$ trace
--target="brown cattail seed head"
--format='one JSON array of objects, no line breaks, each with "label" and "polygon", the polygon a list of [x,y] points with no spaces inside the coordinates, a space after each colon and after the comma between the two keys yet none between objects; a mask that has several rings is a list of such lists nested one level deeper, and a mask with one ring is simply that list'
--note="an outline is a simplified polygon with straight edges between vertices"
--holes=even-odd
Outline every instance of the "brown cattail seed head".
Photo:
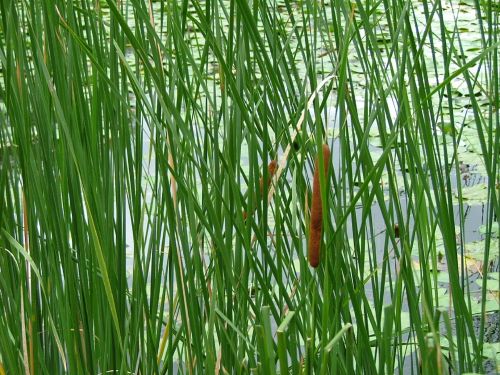
[{"label": "brown cattail seed head", "polygon": [[[319,265],[320,257],[320,249],[322,233],[322,204],[320,187],[319,164],[319,158],[316,158],[315,164],[313,184],[313,190],[311,206],[310,231],[309,246],[309,262],[311,266],[315,268]],[[330,149],[325,143],[322,148],[325,178],[327,177],[330,160]]]}]

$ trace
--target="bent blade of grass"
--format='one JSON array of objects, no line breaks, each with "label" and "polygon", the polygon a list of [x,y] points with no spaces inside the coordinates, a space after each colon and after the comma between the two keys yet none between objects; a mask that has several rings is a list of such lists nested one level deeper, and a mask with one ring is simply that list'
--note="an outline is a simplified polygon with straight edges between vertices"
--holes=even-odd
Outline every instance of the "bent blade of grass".
[{"label": "bent blade of grass", "polygon": [[[43,280],[37,266],[33,260],[30,255],[19,242],[15,239],[4,229],[1,229],[4,235],[15,249],[19,252],[28,263],[35,274],[39,282],[40,287],[44,295],[46,295],[45,287],[43,283]],[[67,370],[66,356],[58,333],[54,324],[52,316],[49,309],[47,309],[48,319],[50,323],[50,328],[55,339],[58,350],[60,355],[60,359],[62,362],[65,370]],[[24,319],[24,317],[21,318]]]}]

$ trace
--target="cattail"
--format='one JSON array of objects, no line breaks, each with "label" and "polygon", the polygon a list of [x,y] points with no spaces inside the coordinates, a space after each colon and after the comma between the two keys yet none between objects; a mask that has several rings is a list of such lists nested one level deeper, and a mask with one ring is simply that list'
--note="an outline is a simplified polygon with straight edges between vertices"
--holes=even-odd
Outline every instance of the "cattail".
[{"label": "cattail", "polygon": [[[320,257],[320,248],[322,233],[322,205],[320,188],[319,165],[319,158],[316,158],[315,165],[313,185],[313,191],[311,207],[310,227],[309,250],[309,262],[311,266],[315,268],[319,265]],[[325,179],[326,178],[330,159],[330,150],[327,144],[322,145],[324,168]]]},{"label": "cattail", "polygon": [[[277,168],[277,161],[272,159],[268,166],[268,175],[267,186],[269,187],[274,176]],[[261,196],[264,192],[264,183],[263,178],[265,177],[261,177],[259,180],[259,188]]]},{"label": "cattail", "polygon": [[[276,172],[277,168],[278,165],[276,160],[271,160],[268,166],[268,173],[267,186],[269,187]],[[259,178],[259,191],[260,193],[259,198],[263,196],[264,190],[264,177]],[[243,213],[243,219],[246,220],[248,216],[247,212],[245,210]]]}]

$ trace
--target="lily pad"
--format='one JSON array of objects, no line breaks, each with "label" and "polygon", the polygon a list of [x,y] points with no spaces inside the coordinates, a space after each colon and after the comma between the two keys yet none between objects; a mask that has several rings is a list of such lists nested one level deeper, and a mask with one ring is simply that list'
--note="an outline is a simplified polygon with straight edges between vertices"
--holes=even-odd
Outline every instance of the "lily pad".
[{"label": "lily pad", "polygon": [[456,198],[460,199],[466,203],[470,205],[476,205],[480,204],[487,203],[488,197],[488,189],[486,184],[482,183],[467,187],[462,188],[461,196],[460,197],[457,191],[455,194]]},{"label": "lily pad", "polygon": [[485,225],[481,225],[479,228],[479,232],[484,235],[489,233],[490,234],[491,234],[491,237],[498,238],[500,234],[500,227],[498,222],[494,222],[493,224],[492,222],[491,231],[489,232],[487,230],[487,226]]},{"label": "lily pad", "polygon": [[497,367],[500,363],[500,342],[495,342],[497,343],[484,343],[483,346],[483,356],[487,358],[495,360],[497,364]]},{"label": "lily pad", "polygon": [[[486,245],[486,238],[485,240],[470,242],[465,244],[466,257],[475,259],[480,261],[484,261],[484,253]],[[493,260],[499,256],[499,239],[491,239],[490,243],[490,247],[489,260]]]},{"label": "lily pad", "polygon": [[[486,288],[488,291],[496,294],[498,299],[498,295],[500,292],[499,276],[499,272],[491,272],[493,273],[488,273],[486,285]],[[476,284],[478,284],[481,288],[482,286],[483,282],[483,278],[480,278],[476,279]]]},{"label": "lily pad", "polygon": [[[490,299],[485,302],[485,312],[494,312],[498,311],[498,301],[492,300]],[[480,314],[482,313],[482,309],[481,302],[479,301],[475,301],[477,302],[471,304],[471,313],[474,314]]]}]

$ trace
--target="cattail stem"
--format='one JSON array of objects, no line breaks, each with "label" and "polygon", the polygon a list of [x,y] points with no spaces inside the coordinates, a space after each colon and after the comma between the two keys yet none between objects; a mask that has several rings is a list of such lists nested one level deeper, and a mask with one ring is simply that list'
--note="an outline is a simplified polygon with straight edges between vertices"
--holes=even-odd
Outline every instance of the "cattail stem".
[{"label": "cattail stem", "polygon": [[[323,219],[322,218],[322,203],[320,186],[319,165],[319,156],[315,162],[313,185],[313,192],[311,206],[310,228],[309,247],[309,262],[311,266],[315,268],[319,265],[320,259],[320,249],[322,234]],[[330,158],[330,150],[327,144],[323,144],[322,149],[323,156],[324,174],[326,179]]]}]

